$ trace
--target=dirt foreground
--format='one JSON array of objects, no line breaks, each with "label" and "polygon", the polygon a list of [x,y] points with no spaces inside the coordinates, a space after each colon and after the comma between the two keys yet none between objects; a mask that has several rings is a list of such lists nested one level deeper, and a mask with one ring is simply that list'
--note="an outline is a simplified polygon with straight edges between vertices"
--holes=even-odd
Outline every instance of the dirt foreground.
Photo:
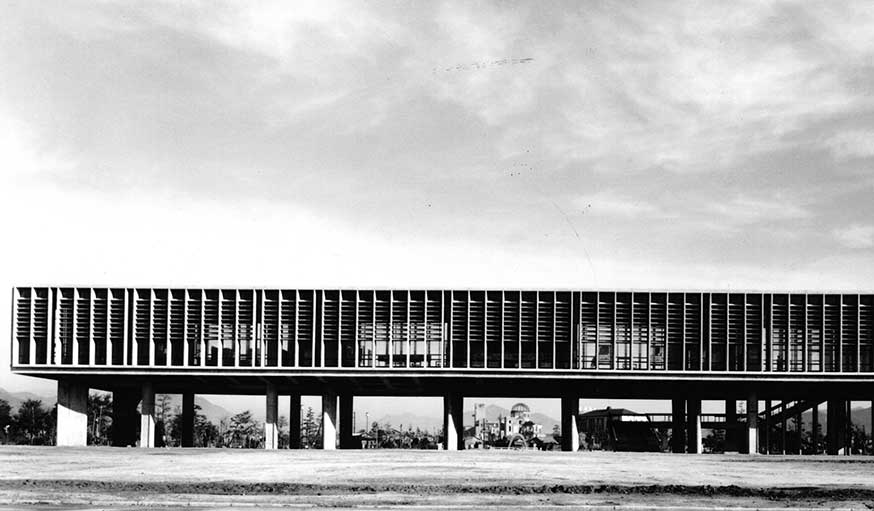
[{"label": "dirt foreground", "polygon": [[470,451],[453,453],[436,451],[276,451],[196,449],[71,448],[0,446],[0,509],[102,509],[159,508],[220,509],[243,506],[313,508],[327,507],[444,509],[523,508],[604,509],[620,507],[678,509],[791,509],[795,508],[874,509],[874,457],[687,455],[639,453],[582,453],[502,451]]}]

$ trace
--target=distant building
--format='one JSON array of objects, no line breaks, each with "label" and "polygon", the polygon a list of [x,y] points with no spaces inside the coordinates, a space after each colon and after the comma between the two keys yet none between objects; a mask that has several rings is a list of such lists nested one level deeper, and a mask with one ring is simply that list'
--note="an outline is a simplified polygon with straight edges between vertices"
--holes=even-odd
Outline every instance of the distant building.
[{"label": "distant building", "polygon": [[592,450],[632,451],[660,451],[660,443],[657,432],[650,422],[649,416],[622,408],[608,408],[595,410],[583,413],[579,417],[579,428],[581,435],[581,442],[584,448]]},{"label": "distant building", "polygon": [[490,421],[486,416],[484,404],[479,403],[474,406],[474,427],[468,431],[468,439],[464,445],[468,448],[474,448],[487,445],[506,444],[516,437],[522,437],[527,440],[534,438],[543,438],[542,424],[536,423],[532,420],[530,407],[523,403],[517,403],[511,408],[509,416],[499,415],[496,421]]}]

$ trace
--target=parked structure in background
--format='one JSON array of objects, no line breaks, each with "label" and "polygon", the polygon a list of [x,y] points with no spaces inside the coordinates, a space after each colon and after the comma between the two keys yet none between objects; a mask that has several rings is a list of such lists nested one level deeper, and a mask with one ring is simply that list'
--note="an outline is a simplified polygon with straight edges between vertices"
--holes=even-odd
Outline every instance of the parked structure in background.
[{"label": "parked structure in background", "polygon": [[608,408],[590,411],[580,414],[579,423],[582,443],[587,450],[638,451],[658,452],[662,450],[663,441],[657,428],[650,420],[646,414],[637,413],[623,408]]},{"label": "parked structure in background", "polygon": [[[265,447],[277,448],[278,395],[290,395],[291,411],[299,410],[302,393],[322,396],[324,449],[351,446],[353,395],[443,396],[445,444],[447,450],[461,447],[463,398],[473,393],[498,397],[561,397],[562,448],[578,450],[577,423],[580,397],[672,400],[673,451],[701,453],[701,399],[726,400],[727,421],[736,421],[736,400],[746,400],[745,435],[749,451],[757,452],[761,399],[771,421],[824,403],[828,410],[827,452],[836,453],[847,444],[848,401],[874,398],[874,295],[854,293],[672,292],[537,290],[326,290],[21,287],[13,289],[12,368],[14,373],[58,380],[57,443],[82,446],[87,440],[86,399],[89,387],[114,392],[113,424],[118,426],[117,444],[134,444],[135,422],[140,421],[140,446],[155,446],[155,392],[183,393],[184,428],[193,431],[193,394],[202,393],[266,395]],[[300,427],[300,413],[291,413],[290,428]],[[778,416],[770,402],[789,403]],[[191,445],[190,433],[182,444]]]}]

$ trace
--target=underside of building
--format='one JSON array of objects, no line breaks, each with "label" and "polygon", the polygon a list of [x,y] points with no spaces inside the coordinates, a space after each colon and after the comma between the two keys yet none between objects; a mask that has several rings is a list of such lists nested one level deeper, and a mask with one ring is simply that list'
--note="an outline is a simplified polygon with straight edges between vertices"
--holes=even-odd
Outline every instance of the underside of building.
[{"label": "underside of building", "polygon": [[[277,395],[289,395],[293,404],[303,395],[322,395],[324,447],[345,446],[351,438],[352,397],[356,395],[403,396],[443,396],[445,448],[456,449],[461,443],[463,396],[561,398],[564,450],[578,449],[577,422],[580,398],[671,399],[675,432],[674,451],[700,452],[701,400],[747,401],[746,445],[758,446],[759,400],[828,404],[840,423],[849,400],[871,400],[874,395],[874,295],[855,293],[786,293],[526,290],[326,290],[21,287],[13,289],[12,372],[58,380],[58,445],[85,444],[85,402],[89,387],[113,392],[118,425],[134,424],[140,402],[140,446],[154,446],[154,393],[183,393],[183,415],[192,416],[193,394],[265,394],[267,399],[267,448],[276,446]],[[292,428],[301,418],[291,416]]]}]

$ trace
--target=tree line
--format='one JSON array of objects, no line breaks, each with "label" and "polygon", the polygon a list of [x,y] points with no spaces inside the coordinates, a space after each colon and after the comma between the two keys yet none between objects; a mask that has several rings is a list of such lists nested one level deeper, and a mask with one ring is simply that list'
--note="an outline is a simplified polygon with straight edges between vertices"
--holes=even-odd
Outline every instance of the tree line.
[{"label": "tree line", "polygon": [[[7,444],[40,445],[54,445],[56,438],[57,405],[48,407],[39,400],[30,399],[23,402],[14,413],[9,403],[0,398],[0,443]],[[195,403],[193,437],[194,447],[263,448],[265,439],[263,423],[254,419],[251,412],[247,410],[214,422],[204,415],[200,406]],[[439,441],[438,435],[410,427],[394,429],[388,424],[374,422],[369,430],[358,433],[365,447],[398,448],[435,448]],[[112,411],[113,406],[111,393],[90,393],[87,402],[87,441],[89,445],[112,445],[113,430]],[[183,418],[180,405],[174,406],[169,395],[159,394],[156,398],[155,408],[156,422],[156,446],[182,446]],[[300,444],[302,448],[322,448],[322,423],[320,415],[309,406],[301,415]],[[290,443],[289,421],[285,416],[279,416],[278,423],[279,448],[287,448]],[[138,421],[134,426],[139,429]]]}]

